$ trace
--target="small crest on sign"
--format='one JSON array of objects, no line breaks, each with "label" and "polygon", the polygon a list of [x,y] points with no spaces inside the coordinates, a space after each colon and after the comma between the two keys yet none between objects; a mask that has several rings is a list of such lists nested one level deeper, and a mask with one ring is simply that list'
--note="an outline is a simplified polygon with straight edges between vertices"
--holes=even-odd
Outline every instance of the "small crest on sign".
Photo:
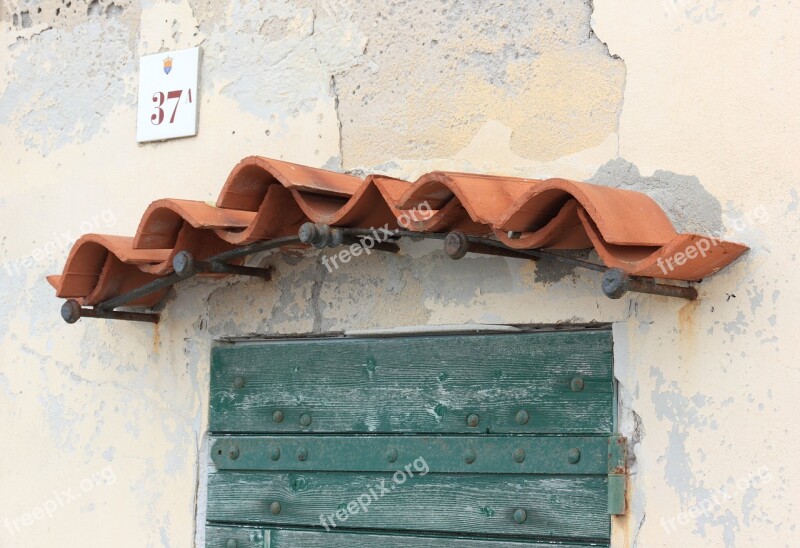
[{"label": "small crest on sign", "polygon": [[163,69],[166,74],[169,74],[172,68],[172,58],[168,56],[168,57],[164,58],[163,63]]}]

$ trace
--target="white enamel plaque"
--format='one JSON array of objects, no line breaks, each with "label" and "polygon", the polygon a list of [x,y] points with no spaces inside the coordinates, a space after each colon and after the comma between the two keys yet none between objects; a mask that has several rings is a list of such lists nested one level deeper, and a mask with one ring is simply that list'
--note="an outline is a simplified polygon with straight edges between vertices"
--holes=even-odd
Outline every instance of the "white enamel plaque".
[{"label": "white enamel plaque", "polygon": [[144,142],[162,140],[197,135],[197,91],[200,48],[191,48],[140,57],[137,132],[137,142]]}]

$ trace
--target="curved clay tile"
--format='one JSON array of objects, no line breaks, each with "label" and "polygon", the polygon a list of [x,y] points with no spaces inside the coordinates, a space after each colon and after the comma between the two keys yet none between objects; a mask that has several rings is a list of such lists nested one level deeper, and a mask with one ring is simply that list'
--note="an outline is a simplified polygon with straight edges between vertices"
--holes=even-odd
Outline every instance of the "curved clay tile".
[{"label": "curved clay tile", "polygon": [[161,262],[168,258],[172,249],[152,249],[142,250],[133,248],[133,238],[129,237],[94,234],[87,234],[78,239],[73,246],[67,259],[61,276],[51,276],[46,279],[55,288],[58,297],[69,298],[80,298],[85,297],[94,291],[103,269],[108,255],[113,255],[122,263],[130,265],[129,273],[141,272],[138,267]]},{"label": "curved clay tile", "polygon": [[494,226],[503,231],[529,232],[543,226],[571,199],[576,200],[593,221],[607,242],[622,245],[662,245],[670,241],[677,233],[664,212],[653,199],[646,195],[638,192],[560,179],[548,179],[533,183],[495,222]]},{"label": "curved clay tile", "polygon": [[[171,273],[173,256],[185,249],[201,260],[241,245],[296,234],[302,224],[309,221],[343,227],[376,228],[386,225],[424,232],[460,230],[472,235],[493,236],[513,249],[595,249],[605,265],[636,275],[692,281],[702,279],[727,266],[748,248],[743,245],[694,234],[678,234],[656,202],[643,193],[560,179],[539,180],[437,171],[421,176],[415,183],[373,174],[364,180],[353,176],[255,156],[243,159],[229,174],[215,206],[200,201],[169,199],[154,201],[144,213],[134,238],[87,234],[74,244],[61,275],[47,277],[59,297],[79,299],[84,304],[96,304]],[[131,305],[152,306],[162,298],[166,290],[137,300]],[[676,260],[693,249],[691,260]]]}]

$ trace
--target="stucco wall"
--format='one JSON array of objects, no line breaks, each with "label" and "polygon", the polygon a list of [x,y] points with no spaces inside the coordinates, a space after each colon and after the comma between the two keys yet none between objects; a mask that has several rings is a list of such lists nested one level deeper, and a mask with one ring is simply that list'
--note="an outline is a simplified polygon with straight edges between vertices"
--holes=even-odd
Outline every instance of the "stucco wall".
[{"label": "stucco wall", "polygon": [[[544,0],[540,2],[408,1],[170,2],[0,0],[0,289],[0,434],[6,445],[0,463],[0,546],[186,546],[202,542],[203,485],[209,349],[216,338],[469,323],[614,322],[616,365],[621,394],[620,427],[635,443],[630,513],[613,521],[615,546],[791,546],[798,543],[795,419],[800,412],[797,327],[796,253],[800,124],[800,8],[783,2],[687,0]],[[318,166],[411,178],[435,168],[543,177],[561,176],[644,190],[659,201],[678,227],[744,241],[753,249],[728,270],[702,283],[697,303],[638,295],[615,302],[602,296],[596,274],[510,260],[469,257],[454,263],[431,243],[403,243],[402,254],[362,256],[330,274],[314,255],[260,258],[278,269],[277,281],[187,282],[170,295],[161,326],[87,320],[68,327],[43,276],[61,270],[69,241],[86,230],[131,235],[149,201],[166,196],[213,201],[233,164],[252,153]],[[138,55],[196,45],[203,49],[198,137],[139,147],[134,141]]]}]

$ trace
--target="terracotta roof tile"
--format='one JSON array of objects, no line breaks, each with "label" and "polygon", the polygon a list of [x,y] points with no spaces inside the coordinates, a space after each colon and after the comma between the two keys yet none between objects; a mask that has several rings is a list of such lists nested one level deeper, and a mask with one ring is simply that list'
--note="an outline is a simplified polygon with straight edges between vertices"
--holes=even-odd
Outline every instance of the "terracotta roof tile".
[{"label": "terracotta roof tile", "polygon": [[[412,183],[376,174],[362,178],[260,157],[249,157],[241,161],[228,176],[215,206],[193,200],[165,199],[153,202],[145,212],[134,237],[87,234],[74,244],[61,276],[47,276],[59,297],[79,299],[83,304],[93,305],[171,273],[173,256],[184,249],[200,260],[244,244],[296,234],[302,224],[309,221],[343,227],[403,226],[415,231],[442,232],[459,229],[471,235],[492,236],[514,249],[581,249],[594,247],[605,264],[635,275],[692,281],[704,278],[727,266],[748,248],[743,245],[692,234],[678,234],[656,202],[643,193],[560,179],[540,180],[434,171]],[[673,257],[691,247],[703,247],[703,255],[677,264]],[[151,306],[163,298],[163,292],[138,300],[137,305]]]}]

